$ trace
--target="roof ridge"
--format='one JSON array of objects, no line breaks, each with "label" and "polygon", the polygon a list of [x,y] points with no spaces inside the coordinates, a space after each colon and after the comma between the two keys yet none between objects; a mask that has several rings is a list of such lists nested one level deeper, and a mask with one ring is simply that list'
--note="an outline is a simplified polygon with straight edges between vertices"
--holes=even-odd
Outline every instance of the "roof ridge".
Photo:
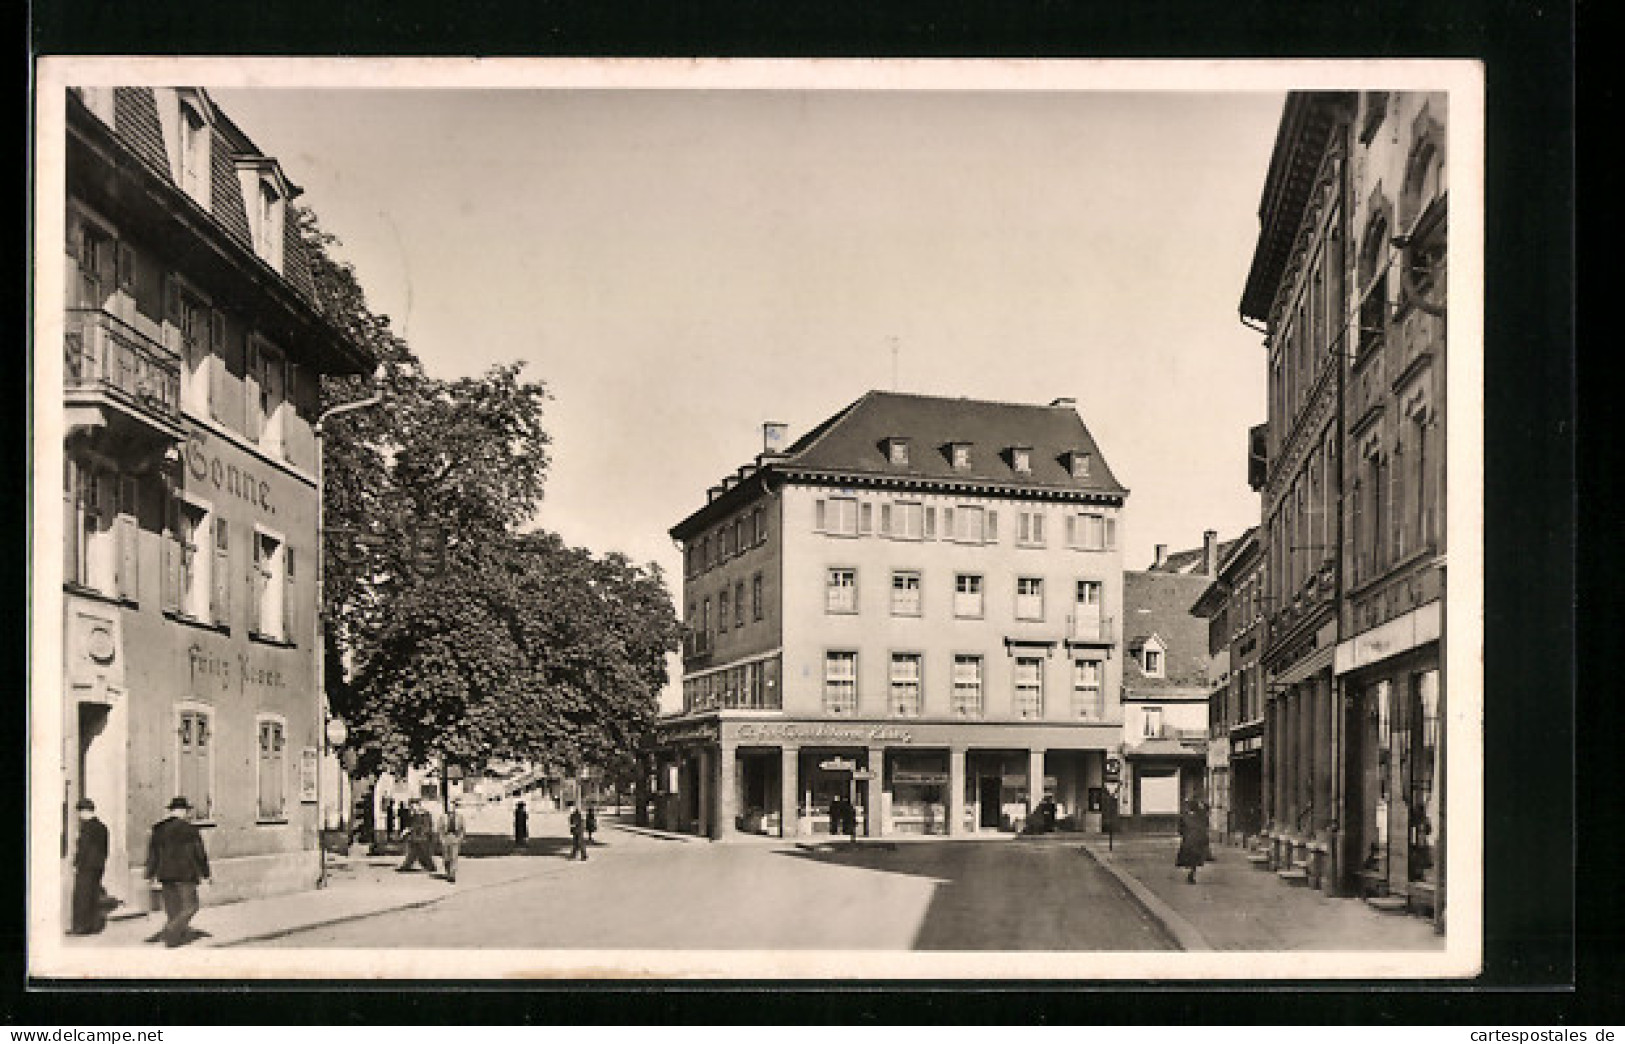
[{"label": "roof ridge", "polygon": [[[875,389],[870,389],[861,396],[833,415],[814,427],[786,452],[786,461],[805,455],[838,426],[839,422],[848,416],[863,403],[876,394]],[[811,439],[802,446],[802,440]]]}]

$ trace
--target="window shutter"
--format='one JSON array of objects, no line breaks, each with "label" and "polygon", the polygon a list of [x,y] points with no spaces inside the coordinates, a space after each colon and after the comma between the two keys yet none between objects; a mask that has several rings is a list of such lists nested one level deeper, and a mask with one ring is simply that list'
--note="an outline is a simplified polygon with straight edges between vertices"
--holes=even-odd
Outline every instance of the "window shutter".
[{"label": "window shutter", "polygon": [[953,527],[954,509],[945,507],[942,511],[942,518],[943,534],[946,539],[953,539],[955,535]]},{"label": "window shutter", "polygon": [[173,494],[169,493],[164,497],[165,515],[162,548],[163,558],[161,576],[161,609],[167,613],[179,612],[180,603],[181,551],[179,541],[179,505]]},{"label": "window shutter", "polygon": [[64,493],[64,515],[63,536],[64,552],[63,575],[64,581],[78,581],[82,579],[78,574],[78,566],[80,531],[77,522],[77,472],[71,459],[68,465]]},{"label": "window shutter", "polygon": [[210,310],[208,318],[208,355],[204,364],[209,367],[209,398],[208,407],[210,415],[218,420],[223,420],[226,400],[226,383],[225,340],[223,314],[216,310]]},{"label": "window shutter", "polygon": [[1044,526],[1044,515],[1039,512],[1034,512],[1031,516],[1031,536],[1032,542],[1041,545],[1045,543]]},{"label": "window shutter", "polygon": [[1066,542],[1069,547],[1076,547],[1078,542],[1077,539],[1077,515],[1069,513],[1066,517],[1066,524],[1065,528]]},{"label": "window shutter", "polygon": [[1399,561],[1406,552],[1405,530],[1405,483],[1407,475],[1405,455],[1401,446],[1396,446],[1388,468],[1389,475],[1390,557],[1392,561]]},{"label": "window shutter", "polygon": [[264,419],[260,390],[261,374],[261,355],[258,344],[252,335],[246,339],[245,354],[245,364],[244,393],[247,401],[245,415],[246,433],[249,437],[257,440],[263,431]]},{"label": "window shutter", "polygon": [[924,510],[924,537],[929,538],[935,538],[936,534],[936,508],[933,506],[927,506]]},{"label": "window shutter", "polygon": [[873,505],[869,503],[863,503],[859,505],[859,534],[870,534],[873,530]]},{"label": "window shutter", "polygon": [[133,477],[124,477],[120,484],[120,510],[115,523],[117,558],[117,589],[120,597],[133,601],[138,599],[138,538],[139,528],[137,515],[139,486]]},{"label": "window shutter", "polygon": [[996,543],[998,539],[998,512],[990,510],[987,514],[986,543]]},{"label": "window shutter", "polygon": [[291,643],[295,642],[296,632],[294,626],[296,602],[294,596],[295,563],[294,548],[285,544],[283,549],[284,559],[284,578],[282,636],[284,640]]},{"label": "window shutter", "polygon": [[180,345],[182,333],[181,295],[179,279],[173,272],[166,276],[165,295],[165,320],[174,331],[172,347]]},{"label": "window shutter", "polygon": [[815,530],[822,532],[826,530],[826,518],[827,508],[826,501],[821,498],[815,501]]},{"label": "window shutter", "polygon": [[135,262],[133,250],[127,243],[119,242],[116,248],[116,284],[119,289],[128,291],[133,289],[135,281]]},{"label": "window shutter", "polygon": [[1105,529],[1105,547],[1108,549],[1116,549],[1116,533],[1117,523],[1115,517],[1111,516],[1107,516],[1104,523]]},{"label": "window shutter", "polygon": [[893,512],[891,503],[881,504],[880,534],[884,536],[891,536],[893,528]]},{"label": "window shutter", "polygon": [[1364,514],[1366,491],[1362,484],[1357,483],[1354,488],[1353,503],[1353,520],[1352,524],[1355,550],[1354,574],[1357,581],[1366,575],[1367,550],[1369,543],[1369,538],[1365,530]]},{"label": "window shutter", "polygon": [[214,560],[212,574],[211,614],[214,622],[220,625],[229,625],[231,580],[230,572],[229,531],[227,520],[217,516],[214,521]]}]

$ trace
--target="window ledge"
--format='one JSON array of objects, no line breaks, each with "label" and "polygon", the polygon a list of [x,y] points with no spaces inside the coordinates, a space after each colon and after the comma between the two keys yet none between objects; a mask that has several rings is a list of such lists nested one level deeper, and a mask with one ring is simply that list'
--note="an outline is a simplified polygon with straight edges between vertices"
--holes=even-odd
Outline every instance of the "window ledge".
[{"label": "window ledge", "polygon": [[251,630],[248,635],[251,640],[258,643],[283,648],[293,648],[297,644],[292,640]]},{"label": "window ledge", "polygon": [[177,610],[167,610],[163,613],[168,619],[175,623],[190,627],[222,634],[230,634],[230,625],[226,623],[219,623],[202,619]]},{"label": "window ledge", "polygon": [[65,581],[63,587],[65,592],[81,597],[107,604],[135,608],[139,606],[139,602],[135,599],[107,592],[72,581]]},{"label": "window ledge", "polygon": [[256,818],[255,823],[258,826],[284,826],[289,824],[290,820],[284,815],[280,817],[262,817]]}]

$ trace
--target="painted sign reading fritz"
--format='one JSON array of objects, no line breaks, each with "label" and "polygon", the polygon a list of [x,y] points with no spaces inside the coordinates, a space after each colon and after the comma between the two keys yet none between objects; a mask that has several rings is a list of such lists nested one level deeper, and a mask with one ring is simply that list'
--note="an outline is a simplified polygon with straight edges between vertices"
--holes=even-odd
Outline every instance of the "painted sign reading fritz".
[{"label": "painted sign reading fritz", "polygon": [[221,689],[229,689],[236,678],[240,689],[255,685],[274,688],[286,687],[286,681],[281,671],[254,665],[247,654],[239,652],[235,656],[217,655],[206,652],[201,645],[195,643],[187,650],[194,689],[202,681],[216,679]]}]

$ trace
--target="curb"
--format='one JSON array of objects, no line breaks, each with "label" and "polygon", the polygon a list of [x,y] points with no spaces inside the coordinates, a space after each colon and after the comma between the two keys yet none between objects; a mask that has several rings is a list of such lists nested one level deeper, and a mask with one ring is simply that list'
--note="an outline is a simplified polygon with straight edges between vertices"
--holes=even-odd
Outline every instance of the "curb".
[{"label": "curb", "polygon": [[708,839],[695,835],[679,834],[635,825],[616,823],[610,823],[610,828],[662,840],[684,842],[694,842]]},{"label": "curb", "polygon": [[1100,851],[1089,845],[1083,845],[1078,849],[1114,878],[1140,906],[1144,912],[1161,926],[1181,950],[1189,952],[1210,952],[1215,949],[1192,923],[1174,910],[1135,877],[1115,865],[1115,861],[1108,853]]}]

